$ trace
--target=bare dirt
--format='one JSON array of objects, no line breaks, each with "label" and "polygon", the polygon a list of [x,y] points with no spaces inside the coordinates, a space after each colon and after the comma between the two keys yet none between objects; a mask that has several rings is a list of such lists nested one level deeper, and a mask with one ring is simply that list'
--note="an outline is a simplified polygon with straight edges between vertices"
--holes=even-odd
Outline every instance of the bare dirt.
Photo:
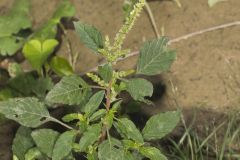
[{"label": "bare dirt", "polygon": [[[147,114],[153,114],[160,111],[172,109],[176,107],[174,99],[178,101],[178,106],[186,110],[197,107],[205,110],[204,113],[208,110],[214,113],[219,112],[223,113],[237,110],[240,108],[239,104],[240,100],[239,96],[240,90],[240,26],[236,26],[208,33],[186,40],[181,41],[170,46],[177,51],[177,59],[169,72],[153,78],[156,83],[160,82],[166,86],[166,92],[163,97],[156,100],[156,106],[146,109]],[[231,0],[218,4],[212,8],[208,8],[207,0],[181,0],[182,8],[178,8],[174,2],[168,1],[154,0],[149,3],[155,17],[159,31],[163,26],[165,30],[165,35],[171,39],[177,37],[193,32],[214,26],[234,21],[240,20],[239,8],[240,4],[240,0]],[[122,23],[122,6],[123,0],[71,0],[76,7],[77,11],[76,18],[87,23],[92,24],[102,31],[103,34],[108,35],[113,38]],[[139,49],[145,40],[155,39],[155,35],[148,17],[145,11],[144,11],[126,40],[125,47],[135,51]],[[73,46],[73,51],[80,54],[79,61],[76,68],[76,72],[80,73],[96,66],[102,59],[98,56],[90,52],[86,47],[82,45],[74,31],[69,30],[68,35]],[[32,11],[31,15],[34,23],[34,28],[37,28],[47,20],[54,10],[60,0],[32,0]],[[5,147],[11,145],[11,136],[7,139],[5,135],[12,134],[16,127],[5,129],[6,125],[0,129],[0,160],[10,160],[10,147]],[[135,67],[137,57],[133,57],[118,64],[118,69],[126,69]],[[4,13],[7,9],[12,4],[13,0],[0,0],[0,14]],[[67,57],[68,53],[66,44],[64,41],[58,54]],[[207,115],[211,118],[215,114]],[[191,117],[190,113],[185,114]]]}]

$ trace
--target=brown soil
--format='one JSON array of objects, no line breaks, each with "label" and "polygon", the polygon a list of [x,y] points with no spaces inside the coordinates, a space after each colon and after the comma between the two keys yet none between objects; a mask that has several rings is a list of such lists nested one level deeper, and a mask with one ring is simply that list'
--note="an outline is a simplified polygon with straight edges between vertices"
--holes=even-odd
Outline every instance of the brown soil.
[{"label": "brown soil", "polygon": [[[153,77],[156,83],[159,81],[166,85],[166,94],[160,99],[156,101],[156,106],[146,110],[147,113],[153,114],[162,110],[167,110],[176,106],[172,99],[176,99],[180,107],[187,109],[194,107],[199,107],[216,112],[224,112],[239,109],[240,77],[240,37],[240,27],[238,26],[212,32],[205,34],[186,40],[174,44],[170,47],[177,51],[177,59],[169,72],[165,73],[158,77]],[[240,0],[231,0],[218,4],[212,8],[208,8],[207,0],[181,0],[182,8],[178,8],[174,2],[157,0],[150,2],[150,6],[156,19],[157,25],[159,30],[164,27],[166,35],[172,38],[217,25],[234,21],[240,20],[239,8],[240,4]],[[71,0],[77,8],[77,12],[76,17],[82,21],[94,25],[106,35],[106,34],[113,38],[122,23],[122,11],[121,9],[123,0]],[[144,41],[155,38],[152,27],[146,12],[143,12],[137,22],[134,28],[130,33],[125,43],[125,48],[131,48],[133,51],[138,50]],[[68,35],[72,43],[74,53],[80,53],[79,61],[76,68],[76,72],[80,73],[94,67],[101,62],[101,58],[89,51],[86,47],[82,45],[74,31],[69,30]],[[35,29],[47,20],[54,10],[59,1],[57,0],[32,0],[32,17]],[[10,147],[7,148],[11,142],[11,138],[5,138],[15,130],[15,127],[6,129],[6,125],[0,128],[0,160],[11,160],[9,155]],[[133,57],[118,64],[118,68],[125,69],[135,67],[137,57]],[[11,4],[13,0],[0,0],[0,14],[4,13]],[[67,57],[67,49],[66,44],[64,41],[58,54]],[[174,94],[170,81],[172,82],[175,88]],[[24,64],[27,70],[27,65]]]}]

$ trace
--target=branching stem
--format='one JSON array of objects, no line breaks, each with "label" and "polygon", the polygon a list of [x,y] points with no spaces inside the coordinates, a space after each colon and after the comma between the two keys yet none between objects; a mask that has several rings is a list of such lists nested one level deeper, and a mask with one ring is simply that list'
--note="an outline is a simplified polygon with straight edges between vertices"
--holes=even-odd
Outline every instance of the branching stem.
[{"label": "branching stem", "polygon": [[52,121],[57,123],[71,130],[75,129],[70,126],[64,123],[57,119],[53,118],[52,117]]}]

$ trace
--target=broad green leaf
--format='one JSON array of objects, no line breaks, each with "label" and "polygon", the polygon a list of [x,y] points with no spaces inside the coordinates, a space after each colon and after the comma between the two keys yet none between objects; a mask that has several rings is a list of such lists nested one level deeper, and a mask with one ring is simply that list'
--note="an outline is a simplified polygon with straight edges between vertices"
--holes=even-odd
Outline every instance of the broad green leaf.
[{"label": "broad green leaf", "polygon": [[25,160],[25,155],[29,149],[33,147],[34,145],[33,139],[31,137],[31,131],[32,133],[31,129],[24,127],[20,127],[17,131],[17,132],[13,141],[12,150],[14,155],[20,160]]},{"label": "broad green leaf", "polygon": [[39,71],[40,71],[42,66],[46,61],[49,56],[54,50],[57,45],[58,45],[58,41],[54,39],[48,39],[42,42],[38,40],[34,39],[35,40],[31,40],[24,45],[23,51],[25,58],[29,61],[33,68]]},{"label": "broad green leaf", "polygon": [[90,89],[88,85],[83,79],[76,75],[72,75],[72,76],[63,77],[63,79],[58,83],[55,86],[47,95],[46,100],[51,103],[56,103],[72,105],[77,105],[84,101],[86,97],[88,97],[90,93]]},{"label": "broad green leaf", "polygon": [[91,49],[95,52],[97,53],[100,48],[101,50],[104,46],[102,36],[100,32],[93,26],[88,25],[81,22],[74,22],[75,29],[81,40],[87,47]]},{"label": "broad green leaf", "polygon": [[167,160],[167,157],[162,154],[159,149],[158,149],[154,147],[141,147],[140,149],[140,153],[144,156],[150,159],[151,160]]},{"label": "broad green leaf", "polygon": [[109,64],[104,64],[106,65],[100,66],[98,68],[98,72],[100,76],[105,82],[109,82],[111,79],[113,74],[113,70],[111,65]]},{"label": "broad green leaf", "polygon": [[140,143],[144,143],[143,137],[142,136],[140,132],[132,121],[126,118],[122,118],[120,119],[116,122],[114,124],[115,127],[120,134],[124,139],[131,139],[135,141],[136,142]]},{"label": "broad green leaf", "polygon": [[36,130],[31,133],[31,135],[34,141],[41,152],[45,154],[49,157],[52,157],[52,154],[55,143],[59,135],[59,133],[51,129],[38,129],[40,130]]},{"label": "broad green leaf", "polygon": [[226,0],[208,0],[208,3],[209,7],[212,7],[218,3],[221,2],[228,1]]},{"label": "broad green leaf", "polygon": [[48,39],[52,39],[56,37],[57,31],[57,26],[60,22],[61,19],[65,17],[66,18],[68,18],[74,16],[75,12],[75,8],[72,3],[68,0],[62,0],[57,7],[57,8],[54,13],[52,17],[42,26],[35,32],[33,38],[36,39],[44,40]]},{"label": "broad green leaf", "polygon": [[52,58],[50,62],[50,66],[51,68],[57,75],[62,76],[68,76],[73,74],[73,70],[72,67],[66,59],[61,57],[56,56]]},{"label": "broad green leaf", "polygon": [[15,54],[17,50],[19,50],[23,44],[24,40],[24,37],[19,37],[21,36],[17,34],[23,29],[26,29],[31,28],[32,24],[30,19],[29,16],[30,4],[30,0],[15,0],[10,10],[6,15],[2,16],[0,16],[0,55],[7,56],[5,55],[10,55],[10,56]]},{"label": "broad green leaf", "polygon": [[65,115],[62,119],[64,122],[70,122],[74,120],[78,120],[83,121],[84,120],[84,116],[82,114],[78,113],[73,113]]},{"label": "broad green leaf", "polygon": [[180,118],[180,113],[176,111],[170,111],[172,112],[160,113],[151,117],[147,122],[142,132],[143,134],[144,139],[149,140],[155,140],[160,139],[167,135],[168,134],[176,127],[179,122]]},{"label": "broad green leaf", "polygon": [[168,70],[175,59],[176,56],[174,51],[168,50],[167,48],[167,44],[168,40],[164,37],[160,38],[160,39],[147,42],[144,45],[141,49],[140,51],[140,55],[137,64],[137,74],[152,75],[160,74],[161,73]]},{"label": "broad green leaf", "polygon": [[106,109],[101,109],[99,110],[92,114],[92,115],[89,119],[90,123],[91,122],[98,120],[104,116],[107,112]]},{"label": "broad green leaf", "polygon": [[99,145],[98,150],[98,156],[99,160],[124,160],[124,151],[121,145],[121,142],[113,138],[110,138],[106,140]]},{"label": "broad green leaf", "polygon": [[39,102],[38,99],[34,98],[13,98],[15,99],[10,99],[7,101],[0,102],[0,113],[4,114],[6,118],[8,118],[16,121],[22,125],[27,127],[31,127],[35,128],[39,126],[48,121],[52,120],[47,109],[46,108],[43,103]]},{"label": "broad green leaf", "polygon": [[46,156],[43,155],[40,150],[36,147],[29,149],[28,151],[25,155],[25,160],[46,160]]},{"label": "broad green leaf", "polygon": [[101,133],[102,125],[100,124],[95,124],[91,126],[87,129],[87,131],[83,134],[82,138],[81,138],[79,143],[80,149],[83,152],[85,152],[89,146],[95,143],[99,138]]},{"label": "broad green leaf", "polygon": [[126,89],[130,94],[133,98],[135,100],[143,102],[146,102],[145,97],[151,97],[153,93],[153,85],[148,81],[144,79],[140,78],[136,78],[134,79],[130,79],[126,84],[126,88],[128,89]]},{"label": "broad green leaf", "polygon": [[105,91],[100,91],[96,93],[90,98],[90,99],[88,103],[82,108],[83,113],[84,112],[89,116],[98,109],[98,108],[102,101],[103,100]]},{"label": "broad green leaf", "polygon": [[52,160],[62,160],[68,156],[71,152],[72,150],[72,146],[76,136],[76,132],[72,130],[73,131],[67,131],[60,135],[56,142],[54,146],[52,158]]},{"label": "broad green leaf", "polygon": [[54,87],[54,83],[53,83],[51,78],[47,77],[48,78],[39,78],[35,80],[35,84],[33,88],[32,87],[32,91],[38,98],[42,99],[41,100],[45,98],[46,94],[46,92],[51,90]]}]

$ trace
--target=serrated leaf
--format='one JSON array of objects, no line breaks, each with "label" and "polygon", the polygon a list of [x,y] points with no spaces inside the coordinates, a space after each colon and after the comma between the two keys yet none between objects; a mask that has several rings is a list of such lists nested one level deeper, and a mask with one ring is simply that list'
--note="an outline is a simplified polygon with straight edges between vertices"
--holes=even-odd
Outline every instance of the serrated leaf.
[{"label": "serrated leaf", "polygon": [[59,136],[59,137],[56,142],[54,146],[52,158],[52,160],[61,160],[65,158],[70,154],[72,150],[72,146],[75,139],[76,133],[75,131],[67,131],[65,132]]},{"label": "serrated leaf", "polygon": [[89,119],[90,123],[91,122],[95,121],[103,117],[106,113],[107,112],[106,109],[101,109],[97,111],[98,112],[93,113],[91,117]]},{"label": "serrated leaf", "polygon": [[83,113],[84,112],[89,116],[95,111],[97,110],[102,101],[104,97],[105,91],[100,91],[96,93],[90,98],[90,99],[86,105],[82,108]]},{"label": "serrated leaf", "polygon": [[99,145],[98,150],[98,156],[99,160],[123,160],[124,158],[124,151],[121,145],[121,142],[116,139],[112,138],[111,138],[107,140],[106,140]]},{"label": "serrated leaf", "polygon": [[[3,16],[0,16],[0,55],[7,56],[5,55],[10,55],[10,56],[15,54],[17,50],[19,50],[23,44],[24,38],[25,37],[21,37],[17,34],[23,29],[31,28],[32,24],[30,18],[29,19],[30,1],[28,0],[15,0],[14,4],[11,6],[13,6],[7,14]],[[7,23],[7,28],[6,26]]]},{"label": "serrated leaf", "polygon": [[135,141],[136,142],[140,143],[144,143],[143,137],[142,136],[140,132],[132,121],[126,118],[122,118],[120,119],[116,122],[114,124],[115,127],[120,134],[124,139],[131,139]]},{"label": "serrated leaf", "polygon": [[45,154],[49,157],[52,157],[52,154],[55,143],[59,135],[59,133],[51,129],[41,129],[33,131],[31,135],[38,148],[39,148],[41,152]]},{"label": "serrated leaf", "polygon": [[20,127],[17,131],[17,132],[13,141],[12,150],[14,155],[16,155],[19,160],[25,160],[25,155],[28,150],[34,146],[34,143],[32,138],[31,137],[31,131],[32,133],[31,129],[30,129],[26,127]]},{"label": "serrated leaf", "polygon": [[167,160],[167,157],[162,154],[160,150],[154,147],[141,147],[140,149],[140,153],[151,160]]},{"label": "serrated leaf", "polygon": [[168,70],[175,59],[176,55],[175,52],[167,49],[167,44],[168,40],[164,37],[161,38],[156,40],[153,40],[145,43],[143,47],[142,47],[140,51],[140,55],[137,64],[137,74],[152,75],[160,74],[161,73]]},{"label": "serrated leaf", "polygon": [[51,69],[58,75],[61,76],[68,76],[73,74],[73,69],[72,67],[66,59],[61,57],[55,56],[51,59],[50,64]]},{"label": "serrated leaf", "polygon": [[25,44],[23,49],[23,53],[26,59],[29,61],[33,68],[37,70],[38,71],[40,71],[42,66],[46,61],[49,55],[53,52],[55,48],[58,44],[58,41],[54,39],[48,39],[42,42],[38,40],[34,39],[35,40],[31,40]]},{"label": "serrated leaf", "polygon": [[180,118],[180,113],[176,111],[170,111],[172,112],[160,113],[151,117],[147,122],[142,132],[143,134],[144,139],[149,140],[155,140],[160,139],[167,135],[168,134],[176,127],[179,122]]},{"label": "serrated leaf", "polygon": [[100,76],[104,81],[108,83],[111,79],[113,74],[113,70],[111,65],[110,64],[106,64],[102,66],[99,66],[98,68],[98,72]]},{"label": "serrated leaf", "polygon": [[226,0],[208,0],[208,3],[209,7],[212,7],[218,3],[221,2],[228,1]]},{"label": "serrated leaf", "polygon": [[134,79],[130,79],[126,84],[126,89],[130,94],[133,98],[133,99],[137,101],[146,102],[145,97],[151,97],[153,93],[153,85],[148,81],[144,79],[140,78],[136,78]]},{"label": "serrated leaf", "polygon": [[74,22],[75,29],[81,40],[87,47],[91,49],[95,52],[97,53],[100,48],[101,50],[104,46],[102,36],[100,32],[93,26],[88,25],[81,22]]},{"label": "serrated leaf", "polygon": [[90,91],[90,89],[86,82],[83,79],[76,75],[71,75],[73,76],[69,76],[63,77],[63,78],[60,82],[56,84],[52,90],[47,94],[46,100],[51,103],[56,103],[72,105],[77,105],[84,101],[87,96],[88,98]]},{"label": "serrated leaf", "polygon": [[85,131],[84,133],[81,139],[80,138],[79,146],[81,151],[84,152],[86,151],[89,146],[93,144],[99,139],[101,132],[102,125],[100,124],[95,124],[91,126],[87,129],[86,133]]},{"label": "serrated leaf", "polygon": [[29,149],[28,151],[25,155],[25,160],[46,160],[46,156],[43,155],[40,150],[36,147]]},{"label": "serrated leaf", "polygon": [[0,113],[4,114],[6,118],[8,118],[16,121],[22,125],[27,127],[31,127],[35,128],[39,126],[48,121],[52,120],[47,109],[46,108],[43,103],[39,102],[38,99],[34,98],[13,98],[15,99],[10,99],[7,101],[0,102]]}]

